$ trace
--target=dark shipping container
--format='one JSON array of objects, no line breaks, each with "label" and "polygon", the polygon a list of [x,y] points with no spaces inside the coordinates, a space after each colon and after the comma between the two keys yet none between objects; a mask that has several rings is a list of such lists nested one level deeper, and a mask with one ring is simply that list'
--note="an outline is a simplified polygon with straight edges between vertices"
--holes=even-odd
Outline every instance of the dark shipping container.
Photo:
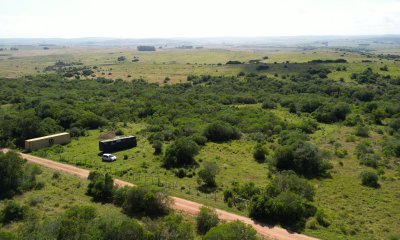
[{"label": "dark shipping container", "polygon": [[132,148],[137,146],[137,140],[135,136],[128,136],[126,137],[117,138],[106,140],[100,141],[99,144],[99,150],[103,152],[114,152],[127,149]]}]

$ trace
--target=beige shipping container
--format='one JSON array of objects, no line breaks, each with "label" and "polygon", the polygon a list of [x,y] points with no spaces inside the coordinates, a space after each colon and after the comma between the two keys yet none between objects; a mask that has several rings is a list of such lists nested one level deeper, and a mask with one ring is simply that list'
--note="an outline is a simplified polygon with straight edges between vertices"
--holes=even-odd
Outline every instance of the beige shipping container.
[{"label": "beige shipping container", "polygon": [[25,142],[25,149],[28,150],[36,150],[42,148],[51,146],[55,144],[66,144],[70,142],[71,140],[70,134],[66,132],[65,132],[63,133],[62,133],[51,135],[41,137],[27,140]]}]

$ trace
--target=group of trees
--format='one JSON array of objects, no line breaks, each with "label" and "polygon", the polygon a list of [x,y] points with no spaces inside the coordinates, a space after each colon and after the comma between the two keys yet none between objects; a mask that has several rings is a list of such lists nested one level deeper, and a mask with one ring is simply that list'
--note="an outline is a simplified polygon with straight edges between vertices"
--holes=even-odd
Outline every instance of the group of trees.
[{"label": "group of trees", "polygon": [[36,180],[36,176],[41,173],[41,170],[35,165],[26,164],[26,161],[22,159],[18,153],[10,151],[6,153],[0,152],[0,174],[1,178],[0,185],[0,199],[13,197],[13,196],[35,188],[39,188],[43,186],[43,183]]},{"label": "group of trees", "polygon": [[295,133],[291,133],[283,134],[281,140],[281,144],[275,151],[273,166],[280,171],[285,170],[292,170],[298,174],[309,178],[312,177],[316,177],[327,176],[328,172],[327,171],[332,167],[329,163],[323,159],[319,150],[317,146],[312,143],[307,141],[307,137],[302,133]]},{"label": "group of trees", "polygon": [[88,177],[89,182],[87,190],[87,194],[92,197],[94,201],[99,201],[105,203],[113,203],[117,206],[120,206],[127,215],[132,216],[161,216],[167,214],[169,211],[169,206],[171,201],[165,193],[159,189],[154,187],[137,186],[133,187],[116,188],[112,178],[108,173],[104,174],[96,172],[91,172]]},{"label": "group of trees", "polygon": [[293,172],[289,171],[282,171],[276,175],[271,184],[261,191],[261,193],[252,198],[250,210],[250,216],[251,216],[259,220],[273,223],[278,222],[292,226],[302,227],[306,219],[316,213],[316,208],[312,203],[315,192],[313,187],[306,180],[299,177]]},{"label": "group of trees", "polygon": [[[95,129],[115,122],[144,121],[150,125],[148,129],[154,140],[167,141],[196,134],[204,135],[210,141],[220,142],[239,138],[241,133],[259,133],[267,136],[271,136],[288,127],[286,123],[270,112],[249,108],[234,108],[231,104],[246,104],[263,103],[265,109],[275,108],[279,105],[290,108],[292,113],[311,113],[311,117],[323,123],[332,123],[345,120],[350,113],[353,102],[383,99],[385,103],[379,102],[380,109],[366,110],[365,114],[373,115],[379,123],[385,117],[390,117],[400,113],[400,109],[393,106],[392,99],[396,99],[398,86],[387,81],[380,92],[373,88],[366,89],[362,86],[339,84],[333,81],[322,81],[314,78],[298,81],[302,76],[292,75],[293,81],[282,81],[252,74],[248,74],[242,77],[204,76],[190,76],[191,82],[161,87],[138,80],[127,82],[117,80],[97,79],[84,81],[67,79],[55,74],[28,76],[27,78],[11,81],[0,79],[1,86],[0,95],[0,104],[12,104],[10,108],[1,109],[0,134],[0,143],[5,146],[22,146],[25,139],[70,129],[75,135],[84,134],[84,129]],[[373,70],[367,70],[368,74]]]}]

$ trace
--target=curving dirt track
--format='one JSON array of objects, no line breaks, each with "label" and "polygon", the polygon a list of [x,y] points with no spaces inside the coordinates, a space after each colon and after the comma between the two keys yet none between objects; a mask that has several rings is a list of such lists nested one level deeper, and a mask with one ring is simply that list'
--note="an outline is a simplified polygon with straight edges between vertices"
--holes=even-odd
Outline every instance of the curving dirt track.
[{"label": "curving dirt track", "polygon": [[[239,220],[254,227],[260,235],[264,237],[269,239],[284,240],[317,240],[317,238],[310,237],[302,234],[294,233],[290,232],[285,229],[278,227],[262,224],[255,221],[249,218],[238,215],[221,210],[217,209],[216,210],[221,220],[230,221]],[[60,171],[77,176],[81,178],[87,179],[90,171],[83,169],[70,165],[61,163],[27,154],[20,153],[23,158],[30,162],[49,168]],[[171,207],[176,210],[185,212],[193,215],[199,213],[199,208],[203,205],[198,203],[180,198],[174,197],[170,197],[173,199],[173,203]],[[134,184],[118,179],[114,179],[114,183],[119,187],[126,186],[134,186]],[[0,151],[7,152],[9,149],[0,149]]]}]

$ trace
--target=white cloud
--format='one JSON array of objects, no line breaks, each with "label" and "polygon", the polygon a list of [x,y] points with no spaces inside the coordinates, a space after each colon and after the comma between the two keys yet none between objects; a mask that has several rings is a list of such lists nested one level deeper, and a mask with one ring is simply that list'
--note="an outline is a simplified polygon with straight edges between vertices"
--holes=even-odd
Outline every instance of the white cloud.
[{"label": "white cloud", "polygon": [[223,36],[266,36],[317,35],[355,35],[378,34],[400,34],[400,0],[281,0],[277,1],[265,0],[204,0],[200,1],[190,0],[148,0],[144,1],[132,0],[9,0],[1,0],[6,8],[0,8],[0,37],[83,37],[92,36],[141,38],[146,37],[200,37]]}]

